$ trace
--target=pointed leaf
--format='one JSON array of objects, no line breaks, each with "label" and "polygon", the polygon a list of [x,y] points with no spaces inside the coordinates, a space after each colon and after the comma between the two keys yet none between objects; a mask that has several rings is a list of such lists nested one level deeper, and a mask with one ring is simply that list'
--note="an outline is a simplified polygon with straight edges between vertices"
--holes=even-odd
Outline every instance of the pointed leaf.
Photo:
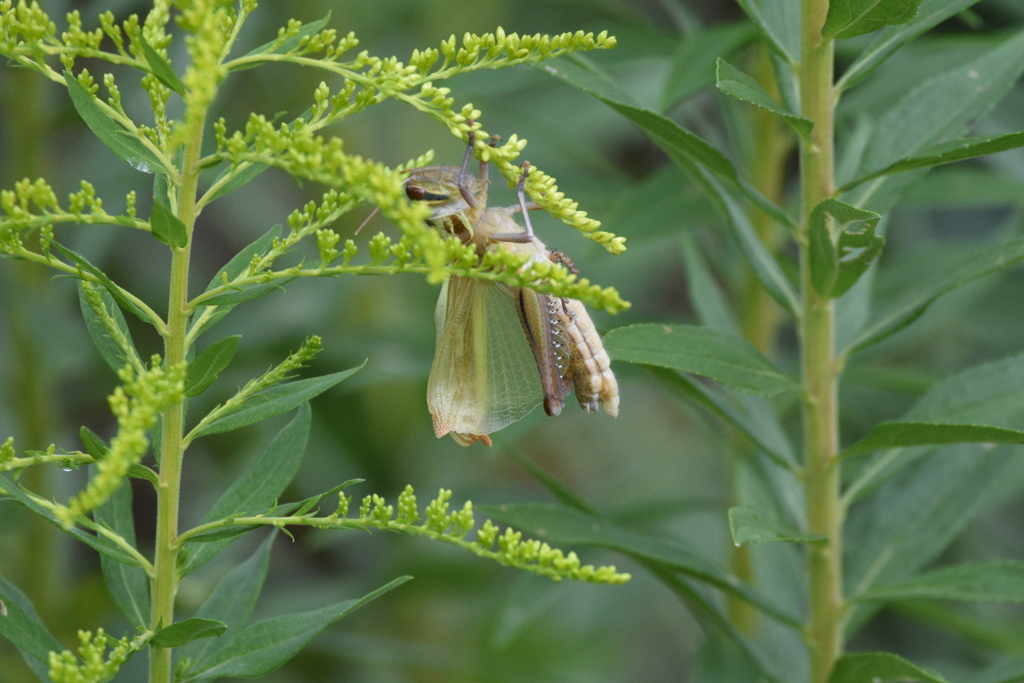
[{"label": "pointed leaf", "polygon": [[923,422],[885,422],[874,426],[868,436],[843,451],[840,457],[848,457],[886,448],[962,443],[977,443],[1024,444],[1024,431],[989,426],[966,424],[939,424]]},{"label": "pointed leaf", "polygon": [[270,560],[270,552],[277,533],[274,529],[249,558],[228,572],[196,613],[196,617],[217,620],[224,623],[227,628],[222,638],[191,643],[175,655],[197,661],[210,657],[216,650],[227,646],[248,622],[264,584]]},{"label": "pointed leaf", "polygon": [[180,248],[185,246],[188,242],[187,228],[184,224],[171,210],[169,206],[155,194],[154,202],[150,218],[151,232],[152,236],[159,241],[170,246]]},{"label": "pointed leaf", "polygon": [[777,221],[791,229],[795,228],[795,223],[789,215],[737,175],[736,169],[726,156],[709,143],[660,114],[640,107],[605,74],[583,57],[577,54],[560,61],[557,67],[547,64],[541,67],[544,71],[597,98],[638,125],[651,140],[711,193],[717,195],[723,192],[720,186],[712,185],[701,175],[694,175],[694,168],[715,174],[743,193],[747,198]]},{"label": "pointed leaf", "polygon": [[234,167],[229,166],[223,170],[219,176],[215,179],[214,183],[218,182],[229,174],[233,174],[230,179],[226,182],[209,198],[208,203],[215,201],[247,184],[271,167],[269,165],[257,163],[249,162],[247,166],[236,173]]},{"label": "pointed leaf", "polygon": [[[118,342],[111,336],[99,315],[87,302],[84,291],[85,283],[79,281],[79,302],[90,336],[101,356],[110,368],[116,373],[131,361]],[[99,292],[108,315],[113,321],[119,331],[128,344],[134,349],[134,345],[131,334],[120,308],[106,289],[100,289]]]},{"label": "pointed leaf", "polygon": [[206,306],[233,306],[243,302],[253,300],[284,289],[285,285],[291,282],[292,278],[283,278],[269,284],[248,284],[238,288],[230,290],[204,300],[201,305]]},{"label": "pointed leaf", "polygon": [[365,360],[361,365],[345,371],[288,383],[273,387],[242,403],[234,412],[230,412],[212,421],[195,436],[198,437],[230,431],[285,413],[312,399],[339,383],[365,366]]},{"label": "pointed leaf", "polygon": [[952,273],[925,290],[911,302],[877,322],[862,333],[852,344],[847,354],[862,350],[883,340],[913,323],[940,297],[964,285],[1014,265],[1024,260],[1024,238],[1015,238],[980,250],[960,264]]},{"label": "pointed leaf", "polygon": [[704,259],[691,236],[685,233],[682,237],[682,249],[690,303],[697,312],[700,322],[707,327],[738,337],[740,336],[739,326],[727,300],[720,287],[708,269]]},{"label": "pointed leaf", "polygon": [[[878,120],[871,139],[865,151],[858,174],[867,174],[913,156],[941,142],[961,137],[968,123],[984,116],[1001,100],[1024,72],[1024,30],[975,59],[925,81],[910,91]],[[901,192],[912,176],[896,176],[880,176],[859,186],[846,199],[849,203],[883,213],[899,198],[891,192],[890,183]]]},{"label": "pointed leaf", "polygon": [[120,307],[132,313],[145,322],[155,325],[159,325],[160,321],[153,320],[126,297],[124,291],[100,270],[93,265],[83,256],[68,249],[56,242],[50,242],[51,246],[55,248],[62,254],[81,267],[83,271],[87,272],[94,276],[97,280],[107,291]]},{"label": "pointed leaf", "polygon": [[729,387],[752,394],[768,396],[798,388],[795,382],[780,372],[750,343],[728,334],[702,326],[642,324],[611,330],[603,339],[606,350],[614,359],[670,368],[711,378]]},{"label": "pointed leaf", "polygon": [[825,40],[834,39],[846,39],[869,33],[890,25],[906,24],[913,19],[922,0],[830,0],[825,24],[822,30],[822,36]]},{"label": "pointed leaf", "polygon": [[155,76],[175,92],[184,97],[186,93],[186,88],[165,58],[158,53],[146,40],[142,32],[140,30],[137,35],[142,44],[145,56],[154,76]]},{"label": "pointed leaf", "polygon": [[197,639],[212,638],[220,636],[226,630],[227,625],[220,621],[200,618],[190,618],[173,624],[160,630],[154,635],[149,644],[153,647],[170,648],[180,647]]},{"label": "pointed leaf", "polygon": [[935,26],[974,5],[980,0],[923,0],[915,17],[907,23],[884,27],[843,74],[835,86],[840,91],[858,84],[902,46]]},{"label": "pointed leaf", "polygon": [[182,682],[221,677],[250,678],[263,675],[279,667],[293,657],[311,640],[333,622],[411,579],[408,575],[390,582],[358,600],[350,600],[307,612],[270,618],[252,625],[240,633],[231,644],[211,654],[209,658],[196,663]]},{"label": "pointed leaf", "polygon": [[669,151],[669,156],[678,164],[689,171],[694,178],[703,185],[726,219],[726,226],[757,279],[769,294],[786,310],[796,316],[801,308],[795,290],[776,260],[759,237],[750,220],[748,213],[736,198],[722,185],[721,181],[705,169]]},{"label": "pointed leaf", "polygon": [[63,524],[54,517],[51,512],[34,501],[23,488],[13,482],[4,475],[0,473],[0,487],[16,500],[57,527],[109,558],[130,566],[139,566],[137,560],[112,542],[104,537],[92,535],[77,527],[73,527],[69,530],[64,528]]},{"label": "pointed leaf", "polygon": [[782,521],[774,519],[749,507],[731,507],[729,511],[729,521],[731,534],[735,545],[741,545],[754,543],[777,542],[824,543],[828,540],[826,536],[818,534],[805,534]]},{"label": "pointed leaf", "polygon": [[845,654],[835,664],[829,683],[906,683],[913,681],[924,683],[947,683],[940,674],[923,669],[894,654],[882,652]]},{"label": "pointed leaf", "polygon": [[678,50],[672,60],[670,70],[665,82],[661,99],[661,110],[665,111],[682,99],[699,90],[715,83],[716,58],[729,56],[751,41],[756,35],[757,31],[752,23],[744,21],[706,27],[687,36],[680,41]]},{"label": "pointed leaf", "polygon": [[141,141],[110,118],[70,72],[65,71],[64,76],[73,105],[90,130],[114,153],[139,171],[153,173],[164,166]]},{"label": "pointed leaf", "polygon": [[[812,210],[809,219],[809,247],[812,285],[822,296],[837,297],[846,292],[868,268],[878,255],[884,242],[883,238],[875,236],[874,231],[880,218],[877,213],[861,210],[834,198],[828,198],[818,203]],[[834,237],[828,221],[829,215],[839,223],[838,237]],[[864,222],[863,230],[852,232],[846,227],[855,222]]]},{"label": "pointed leaf", "polygon": [[[262,55],[283,55],[298,49],[303,39],[310,37],[319,32],[329,21],[331,14],[329,11],[326,16],[320,20],[302,25],[297,32],[279,44],[275,41],[271,41],[260,46],[245,54],[242,59]],[[262,60],[254,60],[229,68],[234,71],[249,69],[259,65]]]},{"label": "pointed leaf", "polygon": [[1024,132],[974,137],[950,141],[936,146],[920,155],[905,158],[884,168],[859,177],[845,184],[839,191],[845,191],[876,177],[983,156],[1024,146]]},{"label": "pointed leaf", "polygon": [[726,398],[713,391],[708,387],[672,370],[653,367],[652,372],[670,387],[697,403],[713,414],[739,430],[776,463],[785,469],[796,470],[795,459],[791,447],[783,441],[774,439],[748,414],[734,405]]},{"label": "pointed leaf", "polygon": [[188,366],[185,380],[185,396],[192,397],[200,395],[214,382],[219,373],[229,365],[236,351],[241,335],[235,335],[223,339],[209,346],[194,359]]},{"label": "pointed leaf", "polygon": [[861,601],[878,601],[882,602],[924,599],[1003,603],[1024,603],[1024,563],[1012,561],[991,561],[958,565],[939,569],[901,583],[874,588],[851,599]]},{"label": "pointed leaf", "polygon": [[274,504],[264,509],[231,515],[215,521],[231,521],[232,525],[223,527],[196,535],[186,539],[186,543],[208,544],[218,541],[235,537],[266,525],[260,522],[252,522],[244,525],[238,521],[238,517],[264,517],[272,515],[284,517],[289,516],[301,516],[308,513],[316,507],[323,499],[332,497],[340,491],[352,485],[363,482],[363,479],[351,479],[324,492],[303,500],[285,504]]},{"label": "pointed leaf", "polygon": [[62,643],[54,637],[42,622],[28,598],[18,589],[0,575],[0,635],[6,638],[23,651],[44,664],[48,664],[50,651],[60,653],[66,649]]},{"label": "pointed leaf", "polygon": [[[269,231],[236,254],[214,277],[204,291],[207,292],[222,285],[224,274],[230,282],[241,274],[251,262],[254,256],[266,254],[272,247],[274,240],[280,237],[282,232],[282,226],[279,224],[272,227]],[[191,336],[197,337],[221,320],[234,308],[234,304],[220,305],[215,312],[202,323],[202,327],[196,332],[190,331]]]},{"label": "pointed leaf", "polygon": [[599,547],[619,551],[642,561],[656,563],[664,568],[679,572],[749,602],[780,623],[798,629],[803,628],[797,619],[713,562],[695,554],[677,542],[632,532],[618,527],[604,519],[562,506],[542,504],[516,504],[518,505],[480,506],[484,514],[524,532],[530,533],[553,545]]},{"label": "pointed leaf", "polygon": [[[150,625],[150,590],[149,579],[143,569],[118,562],[104,555],[100,555],[101,567],[104,581],[113,599],[131,626],[139,633],[146,631]],[[95,510],[94,517],[96,522],[105,526],[117,533],[135,547],[135,529],[132,511],[132,488],[126,481],[114,493],[106,503]]]},{"label": "pointed leaf", "polygon": [[[874,588],[909,580],[923,567],[934,561],[958,536],[974,518],[1004,495],[1008,486],[1020,487],[1021,469],[1016,462],[1020,458],[1004,449],[988,449],[971,443],[947,447],[905,468],[889,480],[871,497],[851,507],[845,527],[848,547],[858,548],[858,552],[848,556],[845,569],[847,594],[862,594]],[[877,604],[856,604],[848,613],[847,636],[852,635],[878,608]]]},{"label": "pointed leaf", "polygon": [[795,114],[776,102],[771,96],[755,79],[736,68],[720,57],[717,61],[716,75],[717,79],[716,86],[722,92],[734,98],[751,104],[782,117],[794,132],[806,141],[810,143],[810,134],[813,127],[813,121],[805,116]]},{"label": "pointed leaf", "polygon": [[790,64],[798,64],[800,57],[800,0],[737,0],[740,6],[759,28],[769,46]]},{"label": "pointed leaf", "polygon": [[[217,501],[203,519],[203,524],[231,516],[262,511],[272,506],[284,492],[295,476],[306,450],[311,422],[311,411],[307,402],[300,406],[294,419],[279,431],[257,458]],[[211,559],[231,541],[229,540],[192,548],[182,565],[182,576],[187,575]]]}]

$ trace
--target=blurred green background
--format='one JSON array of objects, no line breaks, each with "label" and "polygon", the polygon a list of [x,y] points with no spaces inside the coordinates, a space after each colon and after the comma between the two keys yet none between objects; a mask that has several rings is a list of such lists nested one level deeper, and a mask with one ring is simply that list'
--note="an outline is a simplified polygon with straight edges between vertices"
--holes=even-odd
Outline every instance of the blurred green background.
[{"label": "blurred green background", "polygon": [[[322,336],[325,349],[306,376],[342,370],[369,359],[366,369],[313,402],[314,429],[305,463],[286,497],[299,500],[355,476],[368,480],[354,491],[393,497],[409,482],[425,500],[442,487],[454,489],[453,503],[549,500],[549,496],[504,450],[512,444],[599,508],[631,528],[666,535],[725,562],[729,546],[725,515],[729,499],[729,430],[678,398],[641,369],[616,363],[623,398],[620,418],[584,414],[572,402],[557,420],[537,412],[503,431],[491,450],[433,437],[424,390],[433,352],[433,310],[438,291],[416,275],[293,282],[285,290],[235,309],[209,340],[243,334],[236,360],[192,410],[212,405],[292,351],[309,333]],[[437,544],[408,537],[300,530],[277,541],[269,580],[255,618],[305,609],[364,593],[402,573],[417,579],[332,626],[270,681],[433,682],[688,682],[703,641],[700,629],[673,594],[625,557],[582,548],[585,562],[615,564],[635,577],[622,588],[558,583],[516,573]],[[629,252],[615,258],[548,216],[534,216],[536,231],[549,246],[566,252],[592,282],[617,287],[634,308],[617,316],[593,315],[599,330],[641,321],[693,322],[680,247],[684,234],[698,241],[727,291],[742,280],[742,263],[697,189],[624,119],[595,100],[526,66],[449,80],[456,102],[476,104],[487,132],[529,139],[524,157],[558,179],[560,188],[612,231],[628,238]],[[713,58],[692,49],[694,33],[743,18],[730,0],[374,0],[264,0],[244,32],[240,49],[267,42],[291,16],[309,22],[332,12],[330,27],[355,32],[370,53],[401,58],[455,34],[503,29],[520,33],[609,30],[620,42],[614,52],[589,55],[645,105],[668,104],[667,112],[741,161],[751,150],[742,125],[748,112],[713,91]],[[0,260],[0,439],[14,434],[20,448],[75,447],[81,424],[109,438],[115,425],[104,400],[117,383],[87,338],[73,281]],[[1024,274],[1013,271],[960,290],[934,307],[921,321],[849,369],[844,386],[844,436],[854,439],[879,420],[895,417],[936,379],[962,367],[1019,351],[1024,330]],[[911,190],[888,224],[889,240],[875,286],[880,310],[910,295],[906,284],[943,269],[973,245],[1024,228],[1024,151],[933,172]],[[122,209],[125,192],[135,189],[145,216],[151,179],[134,171],[88,134],[62,89],[29,74],[3,68],[0,72],[0,186],[8,188],[23,175],[45,175],[62,197],[88,178],[111,212]],[[103,588],[95,553],[48,528],[44,534],[19,508],[0,506],[0,571],[33,595],[59,637],[70,645],[75,629],[103,626],[118,636],[127,628]],[[891,59],[872,79],[849,93],[840,111],[844,130],[880,113],[910,86],[974,55],[1024,20],[1019,0],[984,0],[972,13],[947,22]],[[272,171],[207,209],[197,224],[192,287],[201,288],[235,252],[323,190]],[[385,102],[327,131],[345,139],[346,150],[395,166],[432,148],[437,164],[461,161],[464,146],[433,120],[397,102]],[[909,609],[879,614],[854,645],[884,647],[947,671],[974,668],[999,653],[1024,655],[1024,635],[957,640]],[[113,228],[62,227],[59,237],[161,311],[166,300],[167,250],[147,236]],[[288,416],[236,432],[202,439],[187,453],[182,526],[195,523]],[[250,112],[297,115],[307,108],[322,75],[282,64],[237,73],[223,86],[215,113],[239,129]],[[1024,559],[1024,528],[1018,488],[998,497],[946,555]],[[179,614],[195,610],[223,574],[263,538],[259,531],[237,543],[182,585]],[[1024,130],[1024,89],[1018,87],[989,117],[976,123],[977,134]],[[54,19],[79,8],[89,29],[100,11],[145,14],[145,2],[41,2]],[[37,483],[63,499],[83,484],[85,473],[54,471]],[[135,486],[139,536],[152,538],[153,498]],[[793,371],[793,331],[780,329],[776,361]],[[978,612],[993,623],[1020,618],[1020,611],[996,606]],[[129,111],[144,111],[142,96],[119,72]],[[334,228],[345,239],[367,215],[362,206]],[[142,354],[160,352],[157,338],[133,327]],[[396,229],[377,217],[361,238]],[[513,203],[513,194],[496,184],[490,202]],[[665,100],[666,82],[676,84],[676,97]],[[118,680],[138,680],[138,667]],[[850,57],[860,42],[845,42]]]}]

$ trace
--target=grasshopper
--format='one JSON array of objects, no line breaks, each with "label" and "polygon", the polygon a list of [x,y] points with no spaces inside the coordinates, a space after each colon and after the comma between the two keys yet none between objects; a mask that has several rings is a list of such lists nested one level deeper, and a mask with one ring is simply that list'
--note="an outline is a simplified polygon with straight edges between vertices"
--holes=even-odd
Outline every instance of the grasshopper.
[{"label": "grasshopper", "polygon": [[[451,276],[444,283],[435,312],[436,350],[428,382],[428,403],[437,437],[449,434],[464,447],[481,440],[490,447],[490,434],[521,418],[542,403],[548,416],[559,415],[569,392],[574,388],[581,407],[588,411],[601,409],[615,417],[618,413],[618,388],[606,351],[582,302],[498,283]],[[535,260],[552,260],[578,273],[567,257],[546,247],[534,234],[528,211],[540,207],[526,201],[524,188],[530,165],[526,162],[517,186],[518,206],[487,208],[488,162],[480,162],[479,179],[467,171],[476,140],[472,131],[462,166],[436,166],[411,169],[405,187],[409,199],[426,202],[433,210],[426,222],[446,237],[474,246],[480,256],[500,243]],[[513,218],[516,212],[523,212],[525,228]]]}]

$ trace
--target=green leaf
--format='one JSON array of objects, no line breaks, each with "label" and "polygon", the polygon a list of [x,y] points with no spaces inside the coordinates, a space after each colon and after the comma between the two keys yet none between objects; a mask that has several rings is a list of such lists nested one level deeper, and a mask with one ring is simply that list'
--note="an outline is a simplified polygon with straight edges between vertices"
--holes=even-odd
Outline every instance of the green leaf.
[{"label": "green leaf", "polygon": [[46,509],[31,499],[26,490],[14,483],[4,475],[0,473],[0,488],[8,492],[10,496],[63,531],[96,550],[103,555],[124,564],[139,567],[137,560],[105,537],[95,536],[77,527],[73,527],[69,530]]},{"label": "green leaf", "polygon": [[153,320],[126,297],[124,291],[100,270],[94,266],[83,256],[68,249],[53,240],[50,245],[55,248],[62,254],[73,261],[85,271],[93,275],[112,297],[120,307],[132,313],[145,322],[159,326],[159,321]]},{"label": "green leaf", "polygon": [[731,507],[729,511],[729,521],[730,529],[733,540],[736,545],[771,542],[825,543],[828,539],[825,535],[803,533],[784,522],[770,517],[748,507]]},{"label": "green leaf", "polygon": [[[690,612],[698,621],[706,631],[717,632],[733,643],[752,666],[760,673],[761,677],[748,680],[762,680],[766,683],[783,683],[783,679],[773,671],[774,667],[754,644],[732,624],[715,601],[690,580],[672,573],[654,562],[642,562],[648,570],[679,597],[687,606]],[[747,678],[729,683],[747,683]]]},{"label": "green leaf", "polygon": [[717,61],[716,79],[716,86],[720,91],[734,98],[751,104],[782,117],[794,132],[806,141],[810,143],[810,134],[813,127],[813,121],[805,116],[795,114],[776,102],[771,96],[755,79],[736,68],[720,57]]},{"label": "green leaf", "polygon": [[[812,210],[809,219],[809,247],[812,285],[823,296],[836,298],[850,289],[878,256],[885,240],[874,233],[880,217],[877,213],[861,210],[834,198],[828,198],[818,203]],[[828,220],[829,215],[839,223],[838,237],[833,237]],[[854,222],[864,222],[864,228],[859,231],[851,231],[846,228]]]},{"label": "green leaf", "polygon": [[233,306],[243,302],[255,299],[283,289],[294,278],[284,278],[270,284],[249,284],[217,295],[204,300],[201,305],[206,306]]},{"label": "green leaf", "polygon": [[[786,212],[769,200],[739,176],[729,159],[710,144],[662,115],[638,106],[603,72],[578,54],[560,61],[557,67],[545,64],[544,71],[597,98],[638,125],[652,141],[708,191],[715,198],[720,209],[735,223],[735,211],[743,215],[743,220],[749,223],[745,213],[736,203],[713,177],[708,176],[708,172],[726,181],[774,219],[794,230],[795,222]],[[786,309],[795,304],[795,295],[786,295],[784,279],[774,272],[766,274],[767,263],[763,254],[758,253],[752,266],[766,288]],[[752,247],[745,233],[750,233],[761,252],[768,254],[751,227],[740,226],[733,228],[743,249],[750,259]]]},{"label": "green leaf", "polygon": [[701,323],[706,326],[737,337],[741,337],[739,326],[719,285],[709,271],[702,255],[690,235],[684,234],[681,238],[684,269],[687,280],[687,293]]},{"label": "green leaf", "polygon": [[[915,155],[943,141],[961,137],[967,124],[984,116],[1005,96],[1024,71],[1024,30],[975,59],[925,81],[911,90],[879,119],[864,154],[858,174],[868,174]],[[913,177],[900,175],[898,183],[892,176],[881,176],[861,185],[845,199],[849,203],[882,213],[894,204],[898,196],[889,185],[894,184],[902,191]]]},{"label": "green leaf", "polygon": [[[102,357],[109,367],[116,373],[131,361],[129,357],[118,343],[110,335],[100,316],[94,311],[85,298],[84,290],[85,282],[79,282],[79,298],[80,306],[91,339]],[[107,313],[127,342],[134,349],[134,344],[126,322],[120,309],[106,289],[98,290]]]},{"label": "green leaf", "polygon": [[757,395],[769,396],[798,388],[795,382],[780,372],[752,345],[744,340],[710,328],[682,325],[642,324],[610,330],[603,339],[606,350],[614,359],[669,368],[708,377],[734,389]]},{"label": "green leaf", "polygon": [[856,601],[878,601],[883,602],[924,599],[974,602],[1017,603],[1024,602],[1024,563],[1013,561],[989,561],[951,566],[929,572],[904,582],[875,588],[853,597]]},{"label": "green leaf", "polygon": [[601,518],[559,505],[537,504],[518,504],[514,505],[481,506],[481,510],[490,517],[535,536],[553,545],[598,547],[619,551],[642,561],[655,563],[663,568],[678,572],[747,601],[780,623],[798,630],[802,627],[799,620],[736,578],[718,565],[695,554],[676,542],[636,533],[620,528]]},{"label": "green leaf", "polygon": [[229,365],[236,351],[241,335],[235,335],[223,339],[210,345],[191,362],[187,369],[185,381],[185,396],[192,397],[200,395],[214,382],[219,373]]},{"label": "green leaf", "polygon": [[[272,247],[274,240],[280,237],[282,232],[282,226],[279,224],[272,227],[269,231],[237,253],[214,277],[204,291],[207,292],[223,284],[223,274],[226,274],[228,281],[235,279],[245,270],[255,256],[265,255]],[[194,335],[191,329],[189,334],[196,338],[222,319],[233,309],[235,304],[226,304],[218,307],[216,311],[200,325],[203,325]]]},{"label": "green leaf", "polygon": [[168,627],[158,630],[149,643],[152,647],[169,648],[176,648],[198,639],[219,637],[226,630],[227,625],[220,621],[201,618],[190,618],[173,624]]},{"label": "green leaf", "polygon": [[197,434],[195,438],[230,431],[259,422],[291,410],[319,395],[353,374],[366,365],[365,360],[361,365],[345,371],[275,386],[244,402],[234,411],[225,414],[211,422]]},{"label": "green leaf", "polygon": [[840,91],[857,85],[902,46],[940,23],[975,4],[980,0],[923,0],[916,15],[907,23],[884,27],[843,74],[835,86]]},{"label": "green leaf", "polygon": [[274,529],[250,557],[227,573],[196,613],[195,617],[218,620],[228,627],[222,638],[191,643],[176,654],[180,659],[186,657],[194,661],[206,660],[218,650],[229,645],[249,621],[263,586],[269,565],[271,550],[276,534]]},{"label": "green leaf", "polygon": [[908,23],[913,19],[922,0],[830,0],[825,24],[822,30],[822,37],[826,40],[851,38],[878,30],[886,26]]},{"label": "green leaf", "polygon": [[1024,679],[1024,660],[1018,659],[1017,660],[1005,661],[987,668],[976,674],[966,679],[961,683],[1021,683]]},{"label": "green leaf", "polygon": [[558,500],[567,506],[587,514],[598,515],[597,511],[575,492],[523,453],[517,448],[499,437],[498,445],[522,466]]},{"label": "green leaf", "polygon": [[784,441],[784,437],[773,439],[771,435],[747,413],[734,406],[732,402],[714,392],[708,387],[674,371],[662,368],[652,367],[652,372],[670,387],[700,405],[713,414],[739,430],[781,467],[792,470],[796,468],[795,458],[790,445]]},{"label": "green leaf", "polygon": [[307,612],[271,618],[251,625],[239,634],[231,644],[212,654],[209,658],[195,663],[182,682],[223,677],[250,678],[263,675],[279,667],[293,657],[314,637],[332,623],[412,578],[408,576],[398,578],[357,600],[349,600]]},{"label": "green leaf", "polygon": [[[970,368],[934,384],[917,403],[901,418],[903,423],[927,423],[933,425],[967,425],[983,421],[998,427],[1003,424],[1017,425],[1024,401],[1024,382],[1020,380],[1024,367],[1024,355],[1018,355]],[[935,449],[918,448],[911,451],[890,450],[880,454],[862,469],[857,479],[849,486],[846,496],[854,501],[893,476],[895,472],[926,455]],[[851,447],[860,450],[859,443]]]},{"label": "green leaf", "polygon": [[954,140],[935,146],[921,155],[905,158],[877,171],[859,177],[845,184],[839,191],[845,191],[876,177],[978,157],[1024,146],[1024,131],[1001,135],[983,136]]},{"label": "green leaf", "polygon": [[859,335],[852,343],[847,353],[853,353],[878,343],[908,326],[921,317],[938,298],[958,288],[993,273],[999,272],[1024,260],[1024,238],[1016,238],[980,250],[965,260],[949,275],[927,288],[910,302],[877,322]]},{"label": "green leaf", "polygon": [[[150,591],[149,580],[144,570],[136,566],[129,566],[101,554],[101,567],[104,581],[114,601],[131,626],[139,633],[146,631],[150,625]],[[95,510],[94,518],[97,523],[105,526],[118,534],[134,547],[136,543],[134,521],[132,511],[132,491],[129,483],[123,482],[106,503]],[[90,471],[96,468],[92,465]]]},{"label": "green leaf", "polygon": [[226,176],[233,173],[232,177],[223,185],[209,198],[208,204],[242,187],[250,182],[269,168],[269,165],[249,162],[249,165],[236,173],[234,167],[229,166],[223,170],[219,176],[215,179],[214,183],[218,182]]},{"label": "green leaf", "polygon": [[150,218],[151,232],[152,236],[159,241],[170,246],[180,248],[184,247],[188,242],[187,228],[184,224],[159,197],[155,195],[154,202]]},{"label": "green leaf", "polygon": [[843,655],[835,664],[829,683],[902,683],[912,681],[918,681],[922,683],[947,683],[940,674],[925,670],[894,654],[883,652],[868,652]]},{"label": "green leaf", "polygon": [[276,516],[301,516],[310,512],[322,499],[332,497],[340,491],[352,485],[363,482],[363,479],[351,479],[324,492],[300,501],[279,505],[275,504],[263,509],[229,516],[216,521],[231,521],[232,525],[223,527],[190,537],[184,542],[189,543],[208,544],[235,537],[266,525],[257,522],[242,525],[237,520],[239,516],[264,517],[272,514]]},{"label": "green leaf", "polygon": [[[262,55],[282,55],[298,49],[302,40],[319,32],[329,21],[331,14],[329,11],[323,19],[303,25],[295,35],[289,37],[279,45],[275,46],[276,40],[266,43],[245,54],[242,58],[252,57]],[[260,61],[251,62],[231,67],[232,72],[253,68],[259,65]]]},{"label": "green leaf", "polygon": [[174,91],[183,97],[185,96],[186,92],[185,86],[181,81],[165,58],[158,53],[146,40],[142,31],[138,31],[137,37],[141,41],[146,59],[152,71],[153,75]]},{"label": "green leaf", "polygon": [[0,635],[4,636],[20,649],[43,664],[49,664],[49,652],[63,652],[66,648],[47,628],[26,596],[0,575]]},{"label": "green leaf", "polygon": [[868,436],[843,451],[841,457],[848,457],[886,448],[962,443],[983,443],[1020,444],[1024,443],[1024,431],[1009,429],[998,427],[967,424],[940,424],[921,422],[884,422],[874,426]]},{"label": "green leaf", "polygon": [[[906,467],[871,496],[851,507],[845,527],[847,547],[857,547],[859,552],[846,556],[846,594],[858,595],[876,587],[909,580],[923,567],[934,561],[976,516],[1006,493],[1006,487],[1019,487],[1021,479],[1019,457],[1000,448],[990,450],[974,443],[946,447]],[[878,609],[877,605],[859,604],[848,612],[847,635],[852,635]]]},{"label": "green leaf", "polygon": [[749,22],[744,21],[706,27],[687,36],[680,41],[678,50],[672,59],[670,69],[663,88],[661,100],[661,110],[665,111],[684,98],[701,89],[715,83],[716,57],[729,56],[751,41],[756,36],[756,28]]},{"label": "green leaf", "polygon": [[797,64],[800,59],[800,0],[737,0],[740,6],[759,28],[769,46],[790,64]]},{"label": "green leaf", "polygon": [[153,173],[165,167],[141,141],[110,118],[87,91],[81,85],[72,73],[65,71],[64,76],[73,105],[90,130],[113,152],[137,170],[148,173]]},{"label": "green leaf", "polygon": [[[242,475],[227,489],[203,518],[202,523],[207,523],[235,515],[258,512],[271,507],[282,494],[295,476],[306,450],[311,422],[311,411],[307,403],[299,407],[295,418],[277,433],[264,450],[244,471]],[[214,557],[227,543],[206,543],[201,547],[192,549],[182,564],[182,576],[187,575]]]}]

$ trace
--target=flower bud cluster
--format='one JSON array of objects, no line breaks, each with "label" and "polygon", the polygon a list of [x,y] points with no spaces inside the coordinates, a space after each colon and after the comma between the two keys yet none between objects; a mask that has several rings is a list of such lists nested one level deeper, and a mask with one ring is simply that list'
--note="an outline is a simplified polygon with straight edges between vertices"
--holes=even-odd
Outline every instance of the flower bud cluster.
[{"label": "flower bud cluster", "polygon": [[629,574],[618,573],[613,566],[594,567],[582,564],[574,552],[566,554],[540,541],[522,539],[522,533],[508,527],[503,533],[489,518],[478,529],[475,541],[465,540],[465,536],[476,526],[472,502],[467,501],[454,512],[450,511],[451,490],[444,489],[425,507],[422,524],[417,524],[421,519],[417,506],[417,500],[412,486],[407,486],[398,496],[396,518],[395,506],[389,505],[384,498],[376,494],[367,495],[362,499],[357,520],[346,520],[351,498],[340,492],[338,510],[329,517],[320,519],[357,522],[364,526],[417,535],[425,535],[440,541],[450,543],[507,566],[518,568],[559,581],[563,579],[581,580],[596,583],[619,584],[630,580]]},{"label": "flower bud cluster", "polygon": [[138,372],[129,364],[118,373],[123,385],[117,388],[109,398],[111,409],[118,421],[118,432],[112,440],[108,454],[96,464],[96,473],[84,490],[69,500],[66,507],[58,507],[55,512],[58,519],[69,529],[73,524],[75,517],[86,513],[105,503],[126,478],[129,469],[140,462],[150,444],[145,433],[155,425],[160,413],[171,405],[182,400],[184,388],[185,363],[164,369],[158,356],[152,356],[150,369]]},{"label": "flower bud cluster", "polygon": [[37,60],[42,61],[42,51],[38,49],[45,40],[55,38],[56,26],[35,0],[29,3],[24,0],[18,0],[16,4],[10,0],[0,0],[0,55],[11,55],[17,52],[25,54],[37,53]]},{"label": "flower bud cluster", "polygon": [[[80,661],[70,650],[65,650],[61,653],[50,652],[48,676],[53,683],[103,683],[111,679],[125,662],[136,652],[141,651],[145,643],[143,638],[130,639],[127,635],[118,640],[114,640],[107,636],[102,628],[98,628],[95,635],[88,631],[78,631],[79,646],[78,650]],[[109,643],[113,645],[109,654],[105,653]]]}]

